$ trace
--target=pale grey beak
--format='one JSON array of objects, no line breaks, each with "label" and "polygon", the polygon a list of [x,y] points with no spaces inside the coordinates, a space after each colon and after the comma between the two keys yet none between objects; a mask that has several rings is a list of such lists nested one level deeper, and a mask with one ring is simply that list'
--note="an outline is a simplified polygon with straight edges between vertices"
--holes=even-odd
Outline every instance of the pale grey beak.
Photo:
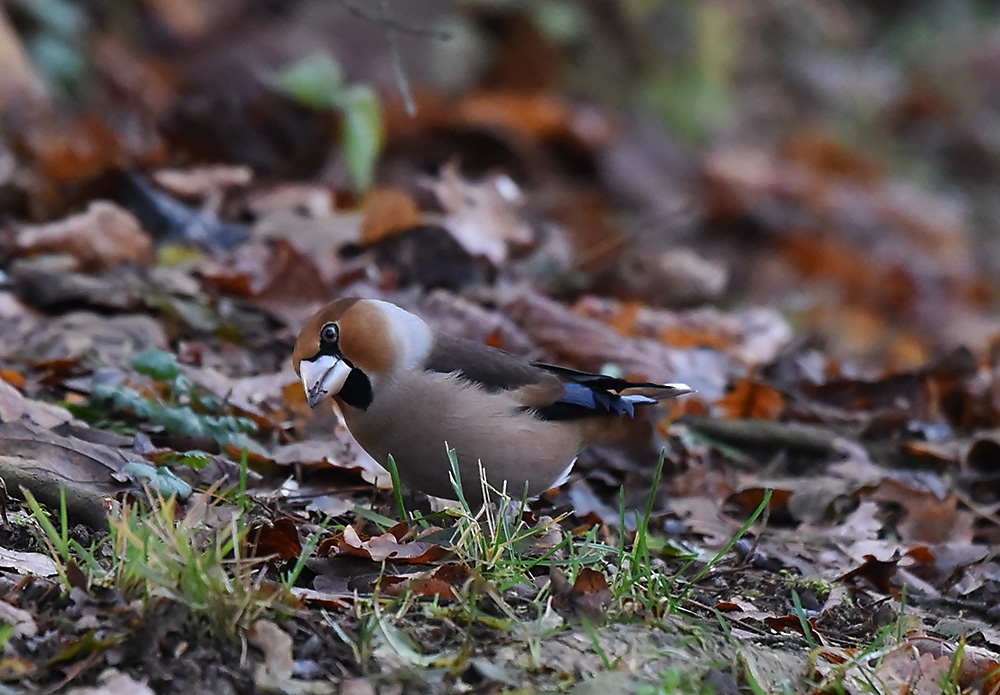
[{"label": "pale grey beak", "polygon": [[313,360],[303,360],[299,366],[299,372],[309,406],[314,407],[325,399],[335,395],[341,390],[351,371],[351,367],[341,359],[328,355],[321,355]]}]

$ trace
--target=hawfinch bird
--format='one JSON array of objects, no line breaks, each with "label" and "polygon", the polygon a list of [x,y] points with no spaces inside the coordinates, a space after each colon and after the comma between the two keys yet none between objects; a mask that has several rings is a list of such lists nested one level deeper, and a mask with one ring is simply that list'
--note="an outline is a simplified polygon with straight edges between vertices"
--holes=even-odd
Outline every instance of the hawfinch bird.
[{"label": "hawfinch bird", "polygon": [[412,488],[437,497],[456,498],[445,444],[456,452],[464,497],[472,506],[482,504],[479,463],[491,488],[505,489],[510,497],[535,496],[565,481],[580,450],[600,436],[612,419],[633,414],[633,407],[690,392],[684,384],[635,383],[618,378],[523,360],[511,354],[473,341],[436,333],[419,317],[389,302],[345,297],[326,306],[310,318],[296,341],[292,362],[313,408],[331,397],[353,437],[383,467],[392,455],[402,481]]}]

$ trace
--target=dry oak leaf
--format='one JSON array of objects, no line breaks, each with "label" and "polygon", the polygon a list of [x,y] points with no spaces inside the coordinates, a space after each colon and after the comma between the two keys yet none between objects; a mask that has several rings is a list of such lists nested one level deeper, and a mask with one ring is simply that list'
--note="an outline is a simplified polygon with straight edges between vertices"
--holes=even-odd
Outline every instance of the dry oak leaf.
[{"label": "dry oak leaf", "polygon": [[68,254],[75,258],[83,269],[89,271],[105,270],[124,263],[151,264],[153,260],[153,240],[132,214],[115,204],[107,201],[93,201],[85,212],[57,221],[40,225],[28,225],[19,229],[16,236],[16,244],[19,252],[25,255],[35,255],[43,253],[61,253]]},{"label": "dry oak leaf", "polygon": [[505,175],[494,175],[481,182],[471,182],[462,178],[457,165],[453,163],[442,168],[439,179],[433,183],[434,192],[446,214],[441,223],[456,240],[471,256],[483,256],[495,266],[502,264],[508,257],[508,244],[528,245],[534,241],[534,231],[520,219],[519,209],[523,201],[522,192],[515,182]]}]

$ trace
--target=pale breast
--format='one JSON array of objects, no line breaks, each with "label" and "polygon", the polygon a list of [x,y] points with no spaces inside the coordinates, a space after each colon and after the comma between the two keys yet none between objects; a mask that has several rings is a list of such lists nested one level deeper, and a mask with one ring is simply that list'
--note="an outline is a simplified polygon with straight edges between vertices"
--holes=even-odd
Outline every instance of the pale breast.
[{"label": "pale breast", "polygon": [[389,454],[393,456],[404,483],[432,495],[454,498],[455,494],[449,476],[451,468],[446,455],[445,442],[457,452],[464,493],[471,504],[481,502],[479,466],[481,460],[489,483],[499,489],[506,483],[508,494],[519,499],[527,486],[529,496],[540,494],[559,480],[582,446],[579,428],[567,423],[545,422],[520,409],[520,404],[507,393],[489,393],[451,374],[406,372],[392,377],[378,389],[376,397],[366,412],[345,408],[345,420],[354,437],[375,459],[384,465]]}]

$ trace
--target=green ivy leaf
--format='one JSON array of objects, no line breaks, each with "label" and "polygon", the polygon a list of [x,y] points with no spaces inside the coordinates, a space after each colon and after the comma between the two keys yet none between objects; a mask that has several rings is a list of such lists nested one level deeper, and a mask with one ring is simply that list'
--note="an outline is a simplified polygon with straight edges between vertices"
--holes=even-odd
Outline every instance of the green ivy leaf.
[{"label": "green ivy leaf", "polygon": [[174,466],[184,466],[196,469],[202,469],[208,466],[211,461],[210,457],[207,453],[197,450],[190,450],[183,452],[168,452],[159,460],[163,465]]},{"label": "green ivy leaf", "polygon": [[139,372],[162,382],[170,382],[181,375],[181,369],[174,354],[169,352],[155,349],[150,349],[139,354],[133,361],[133,367]]},{"label": "green ivy leaf", "polygon": [[359,84],[349,85],[345,83],[343,73],[339,63],[328,54],[319,53],[297,62],[277,75],[275,79],[276,83],[303,104],[315,108],[339,111],[343,117],[342,145],[348,169],[358,190],[364,190],[370,187],[374,178],[375,166],[384,141],[381,107],[376,91],[368,85]]},{"label": "green ivy leaf", "polygon": [[137,482],[146,484],[150,489],[155,491],[164,497],[170,497],[175,496],[183,500],[192,495],[192,489],[190,485],[167,468],[162,466],[158,467],[139,462],[131,462],[122,467],[122,472],[130,476]]},{"label": "green ivy leaf", "polygon": [[276,83],[295,97],[298,101],[313,108],[334,109],[340,108],[343,102],[343,94],[344,86],[342,69],[332,56],[326,53],[318,53],[297,62],[277,75]]},{"label": "green ivy leaf", "polygon": [[365,190],[370,187],[374,179],[375,166],[382,147],[384,137],[380,102],[374,90],[366,85],[353,85],[345,92],[343,144],[346,161],[356,186],[360,190]]}]

